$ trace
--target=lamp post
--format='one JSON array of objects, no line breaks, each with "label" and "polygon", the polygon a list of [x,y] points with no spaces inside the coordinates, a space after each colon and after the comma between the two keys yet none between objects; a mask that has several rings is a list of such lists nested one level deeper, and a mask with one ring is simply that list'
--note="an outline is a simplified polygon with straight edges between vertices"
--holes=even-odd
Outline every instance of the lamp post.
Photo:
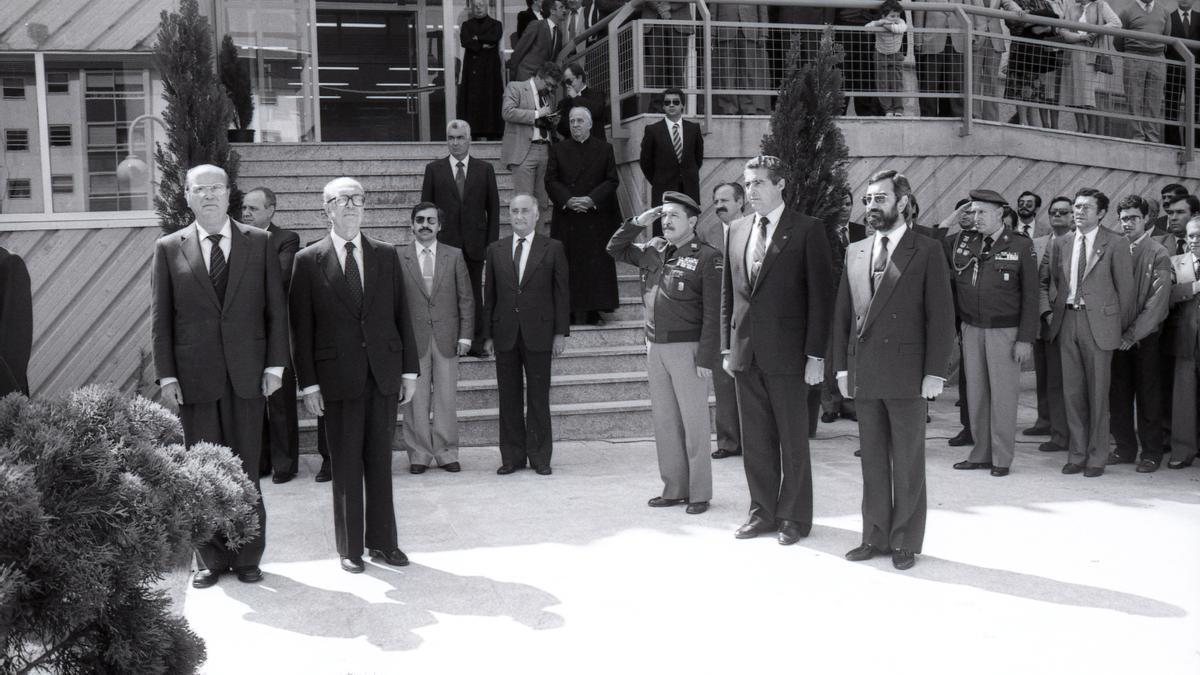
[{"label": "lamp post", "polygon": [[160,118],[151,114],[144,114],[135,118],[129,123],[127,133],[128,153],[126,158],[120,162],[116,170],[119,186],[124,190],[132,192],[133,187],[149,183],[153,193],[153,168],[135,154],[134,145],[134,131],[138,124],[144,121],[157,122],[166,133],[167,129],[165,122]]}]

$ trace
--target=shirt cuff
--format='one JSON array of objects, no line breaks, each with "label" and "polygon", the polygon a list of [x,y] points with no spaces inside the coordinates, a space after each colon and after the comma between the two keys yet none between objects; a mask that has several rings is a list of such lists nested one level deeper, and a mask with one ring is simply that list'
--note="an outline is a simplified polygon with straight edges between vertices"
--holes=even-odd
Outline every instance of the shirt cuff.
[{"label": "shirt cuff", "polygon": [[932,377],[939,380],[944,384],[948,380],[944,377],[943,377],[935,375],[926,375],[926,377]]},{"label": "shirt cuff", "polygon": [[418,373],[403,373],[401,378],[408,380],[418,380]]},{"label": "shirt cuff", "polygon": [[848,378],[848,371],[844,370],[842,370],[837,372],[835,376],[835,379]]},{"label": "shirt cuff", "polygon": [[174,377],[165,377],[160,379],[159,383],[160,389],[165,387],[170,384],[178,384],[178,379]]},{"label": "shirt cuff", "polygon": [[471,339],[460,338],[457,342],[461,345],[464,345],[469,347],[472,343]]},{"label": "shirt cuff", "polygon": [[301,396],[308,396],[315,393],[320,393],[320,386],[315,384],[310,386],[306,387],[300,391]]},{"label": "shirt cuff", "polygon": [[815,361],[819,363],[823,363],[824,362],[824,358],[811,355],[808,355],[807,358],[811,360]]},{"label": "shirt cuff", "polygon": [[282,380],[285,368],[286,367],[280,366],[274,367],[267,367],[264,371],[265,374],[273,375],[281,380]]}]

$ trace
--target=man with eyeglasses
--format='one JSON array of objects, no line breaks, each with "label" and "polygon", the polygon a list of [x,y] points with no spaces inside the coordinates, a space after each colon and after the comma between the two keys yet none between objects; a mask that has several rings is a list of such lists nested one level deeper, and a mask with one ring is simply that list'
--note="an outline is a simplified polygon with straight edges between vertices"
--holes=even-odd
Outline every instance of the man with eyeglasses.
[{"label": "man with eyeglasses", "polygon": [[393,566],[408,565],[408,557],[398,548],[395,513],[392,500],[391,443],[396,422],[397,406],[408,403],[415,393],[419,367],[419,355],[406,296],[406,280],[395,247],[361,233],[366,201],[363,186],[353,178],[341,177],[327,183],[323,191],[324,209],[331,225],[328,236],[300,251],[295,258],[289,313],[294,336],[297,377],[306,409],[314,416],[323,416],[331,460],[335,543],[343,571],[360,574],[365,568],[362,556],[365,547],[370,556]]},{"label": "man with eyeglasses", "polygon": [[[544,219],[550,213],[549,199],[545,184],[545,177],[553,131],[559,120],[554,103],[554,92],[562,76],[561,68],[553,61],[547,61],[538,68],[536,74],[526,80],[512,80],[506,87],[502,104],[502,115],[506,122],[501,151],[500,160],[512,174],[513,194],[534,194]],[[545,229],[539,228],[541,234],[546,234]]]},{"label": "man with eyeglasses", "polygon": [[1136,288],[1136,318],[1123,334],[1121,343],[1113,355],[1112,380],[1109,396],[1111,431],[1115,444],[1106,465],[1129,464],[1137,462],[1139,441],[1141,445],[1141,458],[1136,470],[1140,473],[1149,473],[1159,469],[1164,448],[1162,391],[1159,373],[1161,369],[1160,330],[1168,312],[1172,280],[1171,261],[1166,249],[1152,238],[1148,228],[1148,204],[1139,195],[1129,195],[1118,204],[1119,224],[1113,229],[1129,240]]},{"label": "man with eyeglasses", "polygon": [[1171,469],[1181,469],[1191,466],[1196,456],[1200,438],[1197,434],[1197,415],[1200,392],[1198,388],[1200,361],[1200,218],[1194,218],[1186,224],[1185,237],[1190,250],[1172,258],[1174,281],[1170,296],[1171,308],[1165,325],[1163,337],[1165,352],[1174,365],[1170,434],[1171,456],[1167,467]]},{"label": "man with eyeglasses", "polygon": [[[290,364],[286,298],[278,256],[266,231],[236,222],[228,216],[229,199],[228,176],[222,168],[206,164],[191,168],[185,176],[185,196],[195,220],[189,225],[156,241],[152,277],[153,299],[152,331],[155,366],[164,401],[179,412],[187,446],[205,441],[229,447],[241,461],[243,471],[259,493],[259,464],[266,399],[281,387],[284,370]],[[260,492],[254,507],[260,523],[260,535],[233,551],[219,534],[196,551],[203,566],[192,579],[193,588],[211,588],[224,573],[232,571],[242,583],[253,583],[262,580],[260,565],[265,546],[266,518]]]},{"label": "man with eyeglasses", "polygon": [[580,106],[585,107],[591,115],[592,121],[590,136],[601,141],[606,141],[604,126],[607,120],[606,105],[602,97],[595,89],[588,86],[586,73],[581,63],[573,63],[564,67],[562,83],[565,90],[565,97],[559,102],[557,131],[561,139],[567,139],[571,137],[569,117],[571,109]]},{"label": "man with eyeglasses", "polygon": [[1039,195],[1031,191],[1025,191],[1018,196],[1016,213],[1018,220],[1015,233],[1025,237],[1032,241],[1037,236],[1042,234],[1037,222],[1037,214],[1042,204],[1042,200]]},{"label": "man with eyeglasses", "polygon": [[1136,288],[1128,240],[1100,225],[1108,211],[1109,199],[1103,192],[1093,188],[1081,188],[1076,194],[1073,206],[1075,234],[1054,240],[1050,245],[1048,271],[1042,282],[1042,315],[1049,323],[1047,335],[1060,351],[1064,375],[1064,395],[1069,433],[1068,459],[1061,472],[1070,475],[1082,473],[1089,478],[1103,475],[1109,452],[1109,392],[1111,381],[1113,351],[1120,347],[1125,330],[1131,325],[1136,313]]},{"label": "man with eyeglasses", "polygon": [[[700,198],[700,186],[699,171],[704,159],[704,145],[699,125],[682,119],[684,111],[684,94],[679,88],[668,88],[663,94],[664,119],[645,127],[639,162],[642,173],[651,186],[651,204],[660,204],[664,191],[676,191],[686,194],[699,204]],[[660,224],[654,224],[653,235],[658,236],[662,234]]]},{"label": "man with eyeglasses", "polygon": [[[1063,395],[1063,374],[1059,350],[1047,337],[1048,325],[1043,318],[1039,320],[1037,341],[1034,346],[1034,355],[1038,417],[1033,427],[1025,429],[1022,433],[1027,436],[1049,435],[1050,439],[1040,444],[1038,450],[1045,452],[1066,452],[1069,438]],[[1049,203],[1048,214],[1051,231],[1033,239],[1038,263],[1039,283],[1044,284],[1048,272],[1048,252],[1050,243],[1055,239],[1071,233],[1074,227],[1072,216],[1072,200],[1065,196],[1057,196]],[[1042,303],[1039,297],[1039,312]]]}]

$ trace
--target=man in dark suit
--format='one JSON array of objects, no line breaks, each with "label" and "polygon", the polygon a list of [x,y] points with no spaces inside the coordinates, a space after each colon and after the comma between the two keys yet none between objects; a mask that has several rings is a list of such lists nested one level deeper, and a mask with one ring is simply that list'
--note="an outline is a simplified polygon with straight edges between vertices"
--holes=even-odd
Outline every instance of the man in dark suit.
[{"label": "man in dark suit", "polygon": [[488,246],[485,265],[484,306],[484,333],[489,353],[494,347],[500,401],[499,440],[502,462],[497,474],[508,475],[530,463],[539,475],[550,475],[553,444],[549,398],[552,357],[562,353],[569,330],[569,287],[566,255],[561,242],[534,233],[539,214],[536,201],[530,194],[519,193],[512,198],[509,209],[513,234]]},{"label": "man in dark suit", "polygon": [[[1173,46],[1167,46],[1166,53],[1168,62],[1164,92],[1164,102],[1163,111],[1165,119],[1170,120],[1179,119],[1183,106],[1181,101],[1185,88],[1185,70],[1182,64],[1182,59]],[[1200,13],[1193,9],[1194,0],[1178,0],[1178,8],[1170,14],[1167,29],[1170,37],[1194,40],[1200,40]],[[1165,143],[1181,146],[1183,137],[1183,125],[1168,124],[1165,131]],[[1193,50],[1193,56],[1200,60],[1200,51]]]},{"label": "man in dark suit", "polygon": [[559,102],[557,132],[562,139],[571,138],[569,122],[569,113],[572,108],[581,106],[587,108],[592,118],[591,136],[602,141],[606,140],[604,125],[608,119],[605,102],[595,89],[588,86],[585,70],[580,62],[564,66],[562,81],[566,91],[565,97]]},{"label": "man in dark suit", "polygon": [[743,452],[751,503],[748,522],[735,532],[739,539],[777,531],[780,544],[789,545],[808,535],[812,524],[812,483],[806,403],[809,387],[822,383],[833,286],[831,252],[823,224],[818,220],[786,209],[783,196],[786,168],[778,157],[758,156],[745,163],[746,199],[755,213],[730,225],[723,282],[722,335],[723,367],[734,377],[739,407]]},{"label": "man in dark suit", "polygon": [[9,393],[20,392],[28,396],[30,392],[27,371],[32,345],[32,331],[33,319],[30,275],[22,258],[0,247],[0,399]]},{"label": "man in dark suit", "polygon": [[850,561],[862,561],[891,550],[893,566],[901,570],[911,568],[922,549],[926,517],[925,462],[925,432],[927,401],[942,393],[954,339],[954,311],[948,270],[940,243],[914,233],[907,225],[911,188],[906,177],[892,169],[871,175],[864,200],[867,224],[876,230],[874,236],[849,246],[833,320],[832,356],[840,390],[845,397],[855,399],[862,450],[863,498],[863,543],[845,555]]},{"label": "man in dark suit", "polygon": [[[848,190],[843,198],[843,207],[847,220],[837,227],[832,245],[833,249],[833,279],[840,280],[844,266],[846,253],[850,244],[863,240],[867,237],[865,225],[852,220],[852,196]],[[844,398],[838,389],[832,365],[832,359],[826,359],[825,379],[820,388],[820,405],[823,410],[820,419],[822,423],[832,423],[840,417],[856,420],[853,401]],[[837,288],[835,280],[835,298]]]},{"label": "man in dark suit", "polygon": [[1189,251],[1171,258],[1175,282],[1170,294],[1171,308],[1164,329],[1164,348],[1175,369],[1172,402],[1174,407],[1170,428],[1170,440],[1171,456],[1167,467],[1171,469],[1182,469],[1191,466],[1195,460],[1200,439],[1196,417],[1200,377],[1200,219],[1193,219],[1186,225],[1186,236],[1190,246]]},{"label": "man in dark suit", "polygon": [[1190,219],[1200,214],[1200,197],[1193,195],[1175,193],[1169,202],[1164,201],[1164,209],[1166,213],[1165,233],[1154,238],[1167,249],[1169,255],[1176,256],[1187,252],[1189,247],[1185,237],[1186,226]]},{"label": "man in dark suit", "polygon": [[1076,194],[1073,207],[1076,229],[1073,235],[1061,237],[1051,242],[1047,272],[1042,281],[1042,316],[1049,315],[1048,336],[1060,350],[1064,379],[1064,394],[1069,432],[1069,457],[1061,472],[1065,474],[1083,473],[1087,478],[1103,475],[1109,452],[1109,394],[1113,353],[1121,344],[1122,336],[1134,319],[1136,307],[1133,265],[1128,240],[1100,226],[1109,206],[1107,195],[1093,188],[1082,188]]},{"label": "man in dark suit", "polygon": [[[1160,199],[1162,214],[1153,218],[1150,225],[1153,237],[1160,238],[1168,233],[1168,225],[1170,218],[1168,211],[1169,205],[1188,196],[1188,189],[1179,184],[1173,183],[1161,187]],[[1181,230],[1186,223],[1186,217],[1180,225]],[[1168,253],[1176,254],[1168,246]],[[1152,205],[1152,209],[1156,208]]]},{"label": "man in dark suit", "polygon": [[[735,381],[732,376],[721,367],[712,369],[715,408],[714,417],[717,449],[711,453],[712,458],[719,459],[743,455]],[[699,239],[719,251],[725,251],[729,225],[743,217],[745,194],[742,184],[735,182],[717,184],[713,191],[713,209],[715,226],[699,226],[696,231]]]},{"label": "man in dark suit", "polygon": [[[297,474],[299,448],[296,381],[291,367],[285,369],[281,388],[268,398],[263,429],[263,448],[260,459],[260,475],[272,474],[272,482],[278,484],[289,482]],[[299,249],[300,239],[297,233],[281,229],[272,222],[276,207],[276,195],[267,187],[257,187],[245,193],[242,208],[243,223],[268,231],[271,244],[278,257],[285,294],[289,291],[294,256]]]},{"label": "man in dark suit", "polygon": [[426,166],[421,191],[421,201],[434,203],[441,211],[443,217],[437,237],[439,241],[462,251],[470,278],[473,295],[474,317],[472,323],[474,332],[470,352],[471,356],[483,356],[482,311],[482,283],[484,254],[487,246],[499,238],[499,200],[495,170],[490,162],[472,159],[470,155],[471,128],[464,120],[453,120],[446,127],[449,156],[431,162]]},{"label": "man in dark suit", "polygon": [[[178,408],[187,446],[207,442],[230,447],[257,492],[265,399],[280,388],[288,360],[287,308],[278,259],[267,232],[234,221],[228,217],[228,176],[222,168],[202,164],[187,171],[185,186],[187,201],[196,221],[156,242],[152,272],[153,300],[152,330],[155,366],[164,401]],[[263,579],[259,566],[265,545],[265,513],[260,494],[255,507],[260,523],[259,535],[236,551],[228,549],[219,535],[197,551],[204,568],[197,572],[192,583],[197,589],[213,586],[224,572],[232,570],[241,582],[252,583]]]},{"label": "man in dark suit", "polygon": [[362,555],[365,546],[371,556],[394,566],[408,565],[407,556],[398,548],[395,515],[392,500],[391,445],[398,404],[412,399],[419,370],[419,355],[406,302],[405,281],[394,246],[363,235],[360,231],[366,196],[360,182],[343,176],[328,183],[323,190],[325,211],[332,225],[330,235],[296,255],[290,302],[297,376],[307,411],[314,416],[324,416],[332,466],[335,537],[342,569],[355,574],[364,571]]},{"label": "man in dark suit", "polygon": [[449,472],[460,472],[456,402],[455,397],[458,378],[458,357],[466,355],[471,346],[475,313],[467,266],[459,250],[438,240],[442,211],[432,202],[422,202],[412,208],[412,224],[415,240],[399,248],[401,268],[406,275],[405,286],[415,339],[420,353],[420,371],[415,394],[410,402],[403,407],[403,436],[410,461],[410,473],[421,474],[434,463]]},{"label": "man in dark suit", "polygon": [[509,76],[510,83],[527,80],[536,74],[543,63],[554,60],[559,52],[566,44],[564,30],[567,11],[565,0],[542,0],[541,5],[544,18],[529,25],[514,48],[508,60]]},{"label": "man in dark suit", "polygon": [[[645,128],[641,146],[639,164],[644,176],[651,184],[651,204],[660,204],[663,191],[677,191],[686,194],[699,204],[700,182],[699,171],[704,159],[704,145],[699,125],[682,119],[684,111],[684,100],[682,91],[676,87],[664,90],[662,102],[665,113],[664,119]],[[661,236],[661,227],[655,223],[654,236]]]}]

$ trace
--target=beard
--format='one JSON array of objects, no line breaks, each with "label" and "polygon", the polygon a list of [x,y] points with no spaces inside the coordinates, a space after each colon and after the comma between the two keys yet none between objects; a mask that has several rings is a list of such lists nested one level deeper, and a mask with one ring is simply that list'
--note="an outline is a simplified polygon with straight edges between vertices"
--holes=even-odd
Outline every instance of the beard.
[{"label": "beard", "polygon": [[900,214],[899,209],[894,206],[889,209],[872,208],[867,211],[865,219],[867,224],[876,231],[887,232],[892,230],[898,223],[900,219]]}]

